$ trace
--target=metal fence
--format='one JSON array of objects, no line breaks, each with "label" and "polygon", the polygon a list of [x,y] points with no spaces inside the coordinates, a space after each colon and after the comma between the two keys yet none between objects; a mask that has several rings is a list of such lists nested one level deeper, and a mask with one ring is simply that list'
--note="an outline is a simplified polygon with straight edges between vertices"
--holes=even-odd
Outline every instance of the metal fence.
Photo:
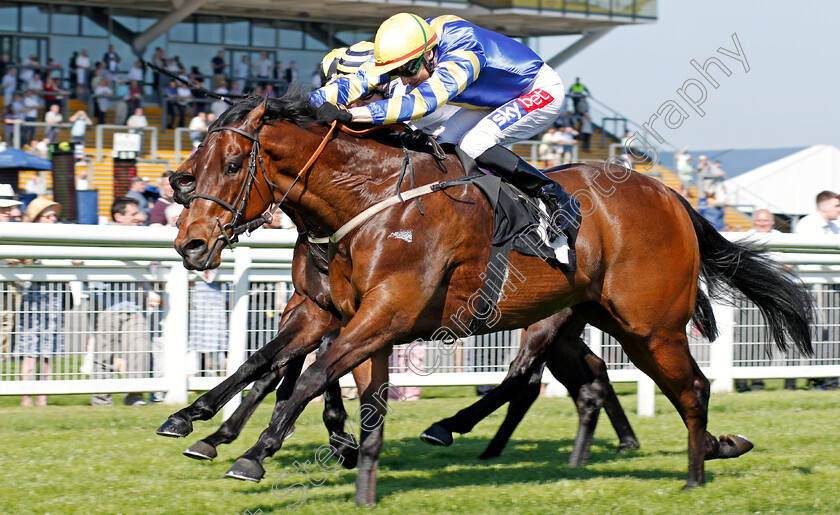
[{"label": "metal fence", "polygon": [[[188,390],[206,390],[216,385],[277,332],[281,312],[292,293],[290,267],[295,230],[261,230],[243,241],[234,254],[224,250],[222,267],[209,273],[187,272],[172,247],[176,229],[165,227],[126,227],[4,223],[0,225],[0,264],[4,258],[35,258],[37,263],[0,265],[0,310],[2,317],[0,345],[0,395],[166,391],[167,402],[185,403]],[[722,336],[712,345],[689,327],[690,350],[705,374],[713,380],[713,391],[731,391],[734,378],[792,378],[840,376],[840,238],[808,239],[791,235],[777,235],[767,243],[782,251],[773,255],[781,261],[798,265],[802,279],[810,285],[819,309],[817,323],[813,326],[816,355],[807,359],[791,351],[783,355],[769,344],[758,309],[743,298],[734,306],[714,306]],[[519,330],[465,338],[451,350],[434,343],[414,347],[413,364],[434,365],[435,374],[418,374],[404,366],[408,345],[395,346],[391,382],[402,386],[495,384],[501,381],[520,344]],[[653,383],[637,371],[613,338],[589,326],[584,335],[591,348],[607,362],[612,380],[638,382],[640,414],[653,414]],[[70,259],[85,260],[82,266],[73,265]],[[352,385],[349,375],[341,383]],[[727,234],[734,240],[743,235]]]}]

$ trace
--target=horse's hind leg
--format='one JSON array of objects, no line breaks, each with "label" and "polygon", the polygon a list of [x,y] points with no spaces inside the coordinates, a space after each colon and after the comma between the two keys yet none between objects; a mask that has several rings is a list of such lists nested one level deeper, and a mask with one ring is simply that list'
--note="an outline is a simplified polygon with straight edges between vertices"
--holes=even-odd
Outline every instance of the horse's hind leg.
[{"label": "horse's hind leg", "polygon": [[243,428],[262,400],[279,385],[283,373],[278,370],[273,370],[257,381],[230,418],[224,422],[216,432],[197,442],[184,451],[185,456],[201,460],[211,460],[217,456],[216,448],[220,445],[230,443],[238,437]]},{"label": "horse's hind leg", "polygon": [[[627,418],[608,376],[606,364],[603,359],[593,353],[581,338],[576,343],[578,355],[582,365],[590,371],[587,375],[592,386],[587,392],[588,396],[597,395],[597,404],[604,408],[619,439],[618,453],[626,450],[638,448],[639,443]],[[549,368],[552,369],[552,365],[564,365],[566,361],[560,361],[549,357]],[[591,426],[593,433],[595,425]]]},{"label": "horse's hind leg", "polygon": [[510,400],[506,416],[496,434],[478,459],[485,460],[494,458],[500,455],[516,428],[524,417],[528,410],[538,397],[540,392],[542,375],[545,368],[545,359],[538,358],[531,370],[526,384],[518,396]]},{"label": "horse's hind leg", "polygon": [[[421,433],[421,439],[428,444],[449,446],[453,443],[452,432],[463,434],[469,433],[475,425],[506,403],[516,399],[527,387],[531,380],[533,371],[537,368],[542,372],[546,357],[545,349],[549,346],[559,330],[573,318],[572,310],[564,310],[528,328],[519,351],[510,366],[504,381],[472,405],[460,411],[455,415],[434,424]],[[509,413],[508,417],[518,417],[510,428],[504,428],[511,433],[535,399],[528,400],[529,396],[525,395],[520,406]],[[485,458],[498,456],[508,439],[496,441],[494,454],[490,447],[481,455]],[[585,322],[584,322],[579,318],[581,331]]]}]

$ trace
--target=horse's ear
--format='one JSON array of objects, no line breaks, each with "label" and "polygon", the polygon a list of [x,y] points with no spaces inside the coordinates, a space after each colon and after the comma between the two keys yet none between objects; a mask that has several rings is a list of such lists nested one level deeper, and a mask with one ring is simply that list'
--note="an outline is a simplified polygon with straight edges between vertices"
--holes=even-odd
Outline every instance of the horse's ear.
[{"label": "horse's ear", "polygon": [[265,101],[255,108],[247,115],[243,121],[243,128],[248,128],[253,131],[254,130],[261,125],[264,116],[266,111],[267,105],[266,101]]}]

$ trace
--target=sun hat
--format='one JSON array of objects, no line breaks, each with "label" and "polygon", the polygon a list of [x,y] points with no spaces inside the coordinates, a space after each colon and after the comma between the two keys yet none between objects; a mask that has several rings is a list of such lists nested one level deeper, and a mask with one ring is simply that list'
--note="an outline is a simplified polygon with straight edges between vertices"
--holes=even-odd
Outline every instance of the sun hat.
[{"label": "sun hat", "polygon": [[25,213],[27,217],[31,222],[35,222],[43,213],[46,210],[51,207],[55,207],[56,214],[59,215],[61,211],[61,205],[45,197],[39,196],[30,202],[26,209]]},{"label": "sun hat", "polygon": [[7,208],[23,204],[14,198],[14,190],[10,184],[0,184],[0,207]]}]

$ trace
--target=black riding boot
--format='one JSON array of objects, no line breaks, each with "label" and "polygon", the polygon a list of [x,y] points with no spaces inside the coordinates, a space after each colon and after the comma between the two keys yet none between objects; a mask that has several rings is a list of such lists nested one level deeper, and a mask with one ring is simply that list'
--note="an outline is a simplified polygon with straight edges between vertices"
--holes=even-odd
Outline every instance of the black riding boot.
[{"label": "black riding boot", "polygon": [[559,233],[563,231],[571,225],[579,212],[579,202],[567,193],[560,184],[550,178],[508,149],[497,144],[478,156],[475,160],[478,165],[488,169],[506,179],[529,195],[541,199],[546,205],[550,213],[564,213],[552,217],[555,223],[553,229]]}]

